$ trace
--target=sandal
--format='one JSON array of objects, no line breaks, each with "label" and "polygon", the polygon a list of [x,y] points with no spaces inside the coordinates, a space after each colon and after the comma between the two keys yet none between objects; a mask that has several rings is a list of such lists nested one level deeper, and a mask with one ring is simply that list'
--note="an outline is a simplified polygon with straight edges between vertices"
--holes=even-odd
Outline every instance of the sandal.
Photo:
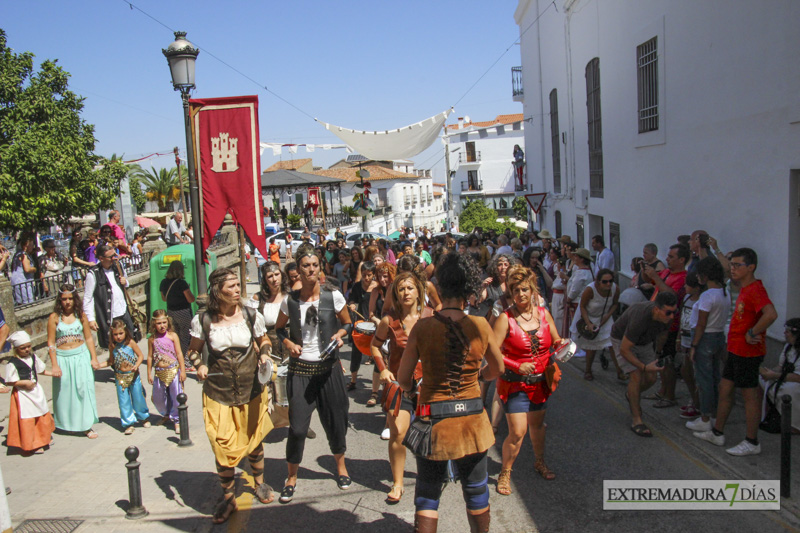
[{"label": "sandal", "polygon": [[346,389],[348,391],[352,391],[356,389],[356,382],[355,382],[352,381],[347,384]]},{"label": "sandal", "polygon": [[588,371],[584,373],[583,378],[587,381],[593,381],[594,379],[593,373],[590,371]]},{"label": "sandal", "polygon": [[129,426],[124,430],[124,434],[127,435],[131,435],[133,434],[135,429],[134,426]]},{"label": "sandal", "polygon": [[550,470],[545,463],[543,459],[540,459],[535,462],[534,466],[534,470],[542,476],[545,480],[550,481],[554,480],[556,477],[555,473]]},{"label": "sandal", "polygon": [[652,433],[648,427],[644,424],[639,424],[630,428],[637,436],[651,438],[649,437],[653,437]]},{"label": "sandal", "polygon": [[620,381],[626,381],[629,379],[629,375],[624,372],[625,371],[620,370],[617,374],[617,379]]},{"label": "sandal", "polygon": [[91,429],[86,432],[85,433],[86,437],[90,439],[96,439],[98,438],[98,434],[93,430]]},{"label": "sandal", "polygon": [[212,522],[215,524],[221,524],[227,521],[231,514],[238,509],[235,498],[231,497],[232,498],[224,498],[218,505],[212,518]]},{"label": "sandal", "polygon": [[372,392],[369,399],[366,403],[366,407],[373,407],[377,405],[378,399],[378,393],[376,392]]},{"label": "sandal", "polygon": [[[404,487],[401,485],[392,485],[392,487],[386,498],[386,502],[390,504],[395,504],[399,503],[401,499],[404,494]],[[399,490],[399,494],[395,496],[395,495]]]},{"label": "sandal", "polygon": [[506,469],[501,471],[498,477],[496,489],[497,493],[506,496],[511,494],[512,490],[510,486],[510,479],[511,469]]},{"label": "sandal", "polygon": [[258,500],[263,504],[268,504],[274,502],[274,495],[273,490],[270,485],[266,483],[262,483],[256,487],[255,491],[255,495]]}]

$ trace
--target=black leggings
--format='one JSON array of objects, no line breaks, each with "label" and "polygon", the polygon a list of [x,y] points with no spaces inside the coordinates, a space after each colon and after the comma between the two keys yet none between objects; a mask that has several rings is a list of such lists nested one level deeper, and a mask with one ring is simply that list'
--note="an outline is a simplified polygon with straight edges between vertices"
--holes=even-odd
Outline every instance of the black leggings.
[{"label": "black leggings", "polygon": [[337,360],[329,372],[316,376],[306,376],[289,373],[287,381],[287,394],[289,401],[289,421],[290,425],[286,448],[287,463],[297,464],[301,462],[312,413],[316,409],[327,437],[330,449],[333,454],[341,454],[346,452],[346,434],[348,426],[349,401],[345,389],[344,378]]}]

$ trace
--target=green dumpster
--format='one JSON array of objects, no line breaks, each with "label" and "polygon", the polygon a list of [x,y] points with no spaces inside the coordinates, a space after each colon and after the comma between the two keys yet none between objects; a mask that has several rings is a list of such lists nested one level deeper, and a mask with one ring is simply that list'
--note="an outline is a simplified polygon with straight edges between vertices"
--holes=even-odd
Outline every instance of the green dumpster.
[{"label": "green dumpster", "polygon": [[[162,309],[166,310],[166,302],[162,301],[160,290],[161,281],[165,278],[171,263],[175,261],[181,261],[184,266],[185,279],[193,294],[197,295],[197,277],[194,250],[193,244],[183,244],[169,247],[165,250],[150,258],[150,295],[149,306],[151,315],[155,310]],[[216,256],[212,251],[207,252],[209,262],[206,266],[206,278],[216,268],[217,262]],[[196,303],[192,303],[192,312],[196,313],[198,307]]]}]

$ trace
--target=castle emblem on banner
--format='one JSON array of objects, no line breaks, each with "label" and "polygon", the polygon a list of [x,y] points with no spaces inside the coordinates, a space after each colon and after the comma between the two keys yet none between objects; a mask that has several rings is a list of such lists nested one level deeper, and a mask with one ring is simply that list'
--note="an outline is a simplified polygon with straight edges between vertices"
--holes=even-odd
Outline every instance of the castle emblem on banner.
[{"label": "castle emblem on banner", "polygon": [[229,133],[224,133],[220,132],[219,137],[211,137],[213,166],[212,164],[212,171],[217,172],[233,172],[239,169],[237,162],[238,148],[238,138],[229,138]]}]

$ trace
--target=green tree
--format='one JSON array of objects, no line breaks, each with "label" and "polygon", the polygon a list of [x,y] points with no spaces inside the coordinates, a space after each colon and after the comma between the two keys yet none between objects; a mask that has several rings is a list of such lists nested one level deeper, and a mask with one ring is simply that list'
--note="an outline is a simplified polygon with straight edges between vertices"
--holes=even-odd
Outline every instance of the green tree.
[{"label": "green tree", "polygon": [[522,221],[528,221],[528,204],[526,199],[522,196],[518,196],[513,200],[512,207],[515,214],[516,219]]},{"label": "green tree", "polygon": [[498,215],[496,211],[488,206],[480,199],[468,200],[459,217],[459,228],[462,232],[469,233],[477,226],[485,230],[493,229],[497,230],[500,225],[497,221]]},{"label": "green tree", "polygon": [[69,74],[51,60],[43,61],[38,72],[34,71],[33,54],[26,52],[18,54],[8,47],[5,32],[0,28],[0,228],[8,230],[34,229],[52,222],[63,224],[73,217],[111,207],[119,193],[120,182],[125,174],[124,165],[118,161],[111,161],[94,154],[95,144],[94,127],[80,118],[84,99],[68,89]]},{"label": "green tree", "polygon": [[[162,169],[157,170],[152,166],[150,171],[143,170],[135,176],[144,188],[145,196],[148,200],[157,201],[159,212],[167,211],[166,205],[168,201],[177,202],[181,199],[181,190],[176,168]],[[184,177],[188,175],[186,168],[182,166],[181,173]],[[186,180],[184,180],[184,187],[183,191],[186,192]]]}]

